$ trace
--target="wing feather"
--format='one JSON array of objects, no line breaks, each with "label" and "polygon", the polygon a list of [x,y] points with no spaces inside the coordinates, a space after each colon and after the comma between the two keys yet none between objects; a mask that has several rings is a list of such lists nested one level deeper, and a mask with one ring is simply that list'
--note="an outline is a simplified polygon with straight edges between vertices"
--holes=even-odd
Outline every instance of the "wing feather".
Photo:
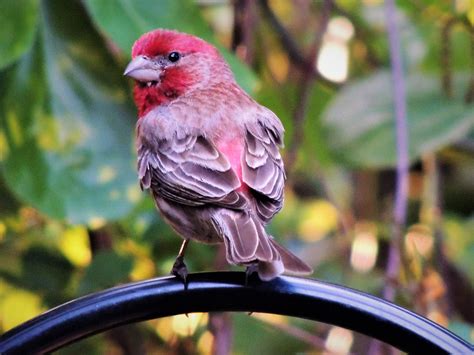
[{"label": "wing feather", "polygon": [[267,116],[260,117],[257,121],[246,125],[246,142],[244,152],[242,159],[242,180],[250,187],[256,198],[256,210],[258,215],[262,222],[267,223],[282,208],[285,176],[283,162],[279,150],[282,145],[283,128],[277,118],[270,111]]},{"label": "wing feather", "polygon": [[247,203],[245,197],[236,191],[241,185],[228,160],[217,149],[211,142],[202,136],[188,135],[177,137],[176,135],[170,140],[159,140],[153,148],[140,141],[138,148],[138,169],[139,177],[142,188],[148,189],[172,201],[191,206],[197,206],[207,204],[212,204],[235,209],[242,209]]}]

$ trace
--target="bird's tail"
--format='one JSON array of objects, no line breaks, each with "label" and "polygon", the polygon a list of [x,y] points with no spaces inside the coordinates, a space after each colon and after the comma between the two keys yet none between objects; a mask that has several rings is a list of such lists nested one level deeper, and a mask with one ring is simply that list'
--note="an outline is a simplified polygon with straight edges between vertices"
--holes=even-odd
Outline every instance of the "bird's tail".
[{"label": "bird's tail", "polygon": [[262,224],[259,220],[248,213],[229,211],[225,211],[220,213],[213,218],[216,228],[223,239],[226,249],[226,258],[229,263],[240,265],[249,265],[257,263],[257,269],[259,276],[262,280],[270,280],[284,272],[295,274],[308,274],[312,273],[312,268],[298,257],[285,248],[278,244],[271,236],[267,234]]}]

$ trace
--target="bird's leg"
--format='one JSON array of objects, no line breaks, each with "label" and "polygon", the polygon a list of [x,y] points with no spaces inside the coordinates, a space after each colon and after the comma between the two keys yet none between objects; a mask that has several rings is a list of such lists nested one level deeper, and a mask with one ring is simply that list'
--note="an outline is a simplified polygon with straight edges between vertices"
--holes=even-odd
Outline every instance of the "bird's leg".
[{"label": "bird's leg", "polygon": [[182,280],[186,288],[187,284],[187,277],[188,273],[186,265],[184,262],[184,256],[187,246],[189,242],[189,239],[185,239],[182,244],[179,251],[178,256],[177,256],[172,268],[171,273],[173,275],[174,275]]},{"label": "bird's leg", "polygon": [[245,276],[245,286],[249,285],[248,284],[248,281],[250,277],[253,273],[257,272],[258,268],[258,263],[252,263],[246,267]]}]

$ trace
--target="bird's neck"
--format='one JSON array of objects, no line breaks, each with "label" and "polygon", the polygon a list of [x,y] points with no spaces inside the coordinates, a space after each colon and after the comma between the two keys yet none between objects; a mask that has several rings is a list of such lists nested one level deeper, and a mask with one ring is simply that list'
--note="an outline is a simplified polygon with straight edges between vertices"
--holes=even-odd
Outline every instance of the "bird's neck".
[{"label": "bird's neck", "polygon": [[138,113],[138,117],[143,117],[154,108],[158,106],[164,105],[169,103],[178,97],[179,93],[175,91],[171,90],[165,90],[161,87],[142,87],[137,84],[134,89],[134,99],[137,107]]}]

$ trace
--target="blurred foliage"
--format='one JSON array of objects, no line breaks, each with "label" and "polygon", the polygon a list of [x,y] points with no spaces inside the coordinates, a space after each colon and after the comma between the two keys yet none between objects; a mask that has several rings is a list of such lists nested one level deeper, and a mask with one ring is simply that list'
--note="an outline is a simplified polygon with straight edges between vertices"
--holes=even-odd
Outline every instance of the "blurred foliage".
[{"label": "blurred foliage", "polygon": [[[347,85],[342,89],[326,111],[324,117],[327,123],[328,135],[328,141],[338,159],[356,166],[367,167],[390,167],[396,164],[396,147],[394,131],[390,83],[391,79],[388,71],[374,73],[365,78]],[[439,78],[418,74],[411,75],[406,79],[407,101],[409,116],[409,141],[410,157],[413,162],[424,154],[437,150],[466,136],[473,127],[474,105],[467,106],[464,100],[465,89],[470,81],[469,72],[464,75],[454,78],[454,97],[447,99],[439,89]]]},{"label": "blurred foliage", "polygon": [[[323,38],[321,54],[335,48],[332,68],[350,72],[342,82],[332,82],[324,76],[311,79],[302,129],[295,124],[295,112],[301,109],[302,83],[309,74],[295,61],[256,1],[233,1],[71,0],[0,0],[0,237],[0,328],[3,332],[49,308],[79,296],[122,283],[168,274],[181,241],[156,213],[151,199],[139,190],[135,173],[134,133],[135,111],[131,98],[131,84],[122,75],[133,41],[145,32],[161,26],[192,33],[216,44],[230,63],[239,83],[260,102],[273,110],[284,122],[287,151],[297,147],[296,161],[287,161],[289,180],[284,209],[268,227],[271,233],[315,267],[314,277],[378,294],[386,281],[384,273],[391,222],[396,161],[390,68],[383,4],[376,0],[338,0],[333,3],[328,31]],[[469,1],[399,0],[397,6],[406,81],[410,143],[410,214],[404,242],[405,265],[398,278],[398,303],[431,318],[467,339],[473,340],[474,230],[474,65],[473,40],[474,8]],[[234,330],[233,352],[266,354],[301,352],[333,348],[332,342],[345,338],[352,353],[365,353],[369,343],[365,337],[322,324],[276,316],[238,314],[222,325]],[[218,329],[207,329],[212,316],[200,314],[149,321],[120,333],[120,329],[96,336],[64,349],[59,353],[126,353],[126,339],[137,341],[146,353],[209,353]],[[321,18],[322,1],[272,1],[268,2],[303,58],[310,49]],[[222,267],[217,246],[191,244],[186,262],[192,271],[210,270]],[[333,19],[347,19],[345,27]]]}]

